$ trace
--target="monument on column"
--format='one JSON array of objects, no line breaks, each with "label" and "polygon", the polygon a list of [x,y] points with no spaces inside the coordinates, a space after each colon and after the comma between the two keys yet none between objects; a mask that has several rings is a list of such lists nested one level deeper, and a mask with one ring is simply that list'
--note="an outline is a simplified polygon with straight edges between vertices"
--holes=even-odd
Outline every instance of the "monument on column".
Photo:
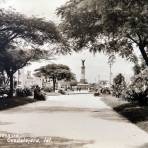
[{"label": "monument on column", "polygon": [[86,83],[85,74],[85,60],[82,60],[81,72],[81,76],[80,83],[85,84]]},{"label": "monument on column", "polygon": [[81,77],[80,81],[77,86],[78,88],[78,90],[88,90],[89,86],[89,83],[88,85],[85,75],[86,70],[85,72],[86,68],[85,70],[85,60],[80,60],[82,61],[81,72]]}]

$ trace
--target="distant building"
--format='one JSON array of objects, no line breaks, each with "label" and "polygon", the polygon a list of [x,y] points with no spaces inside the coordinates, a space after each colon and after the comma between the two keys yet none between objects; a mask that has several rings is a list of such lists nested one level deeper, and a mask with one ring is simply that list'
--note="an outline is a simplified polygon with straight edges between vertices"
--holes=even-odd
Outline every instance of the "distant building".
[{"label": "distant building", "polygon": [[16,87],[25,88],[31,88],[32,86],[39,85],[37,86],[42,87],[43,83],[42,84],[43,80],[44,79],[37,77],[35,77],[31,75],[31,71],[27,71],[27,72],[26,74],[24,69],[20,69],[15,75],[15,77]]},{"label": "distant building", "polygon": [[58,89],[65,89],[63,90],[70,89],[71,88],[70,81],[60,80],[62,81],[58,81]]},{"label": "distant building", "polygon": [[47,77],[42,77],[42,87],[45,88],[52,88],[53,87],[53,83],[52,80],[51,80]]}]

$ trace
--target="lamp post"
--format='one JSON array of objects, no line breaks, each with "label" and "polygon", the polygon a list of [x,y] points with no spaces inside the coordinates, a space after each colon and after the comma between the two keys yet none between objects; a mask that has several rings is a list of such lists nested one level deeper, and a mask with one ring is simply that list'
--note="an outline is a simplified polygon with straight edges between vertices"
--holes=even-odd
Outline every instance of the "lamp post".
[{"label": "lamp post", "polygon": [[113,75],[112,71],[112,67],[115,62],[115,56],[114,55],[110,55],[108,59],[109,69],[110,69],[109,72],[110,70],[109,74],[110,72],[109,77],[109,84],[111,88],[112,82],[112,73]]}]

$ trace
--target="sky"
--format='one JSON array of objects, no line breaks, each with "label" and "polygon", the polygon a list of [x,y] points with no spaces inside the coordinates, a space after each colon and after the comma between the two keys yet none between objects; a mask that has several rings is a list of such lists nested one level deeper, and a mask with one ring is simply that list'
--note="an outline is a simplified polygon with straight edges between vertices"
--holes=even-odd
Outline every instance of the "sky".
[{"label": "sky", "polygon": [[[85,62],[86,70],[86,77],[88,81],[92,83],[99,80],[109,80],[109,66],[107,62],[108,61],[108,57],[106,55],[98,53],[99,54],[93,55],[94,54],[87,52],[89,51],[84,51],[77,53],[73,53],[72,55],[60,56],[56,57],[56,60],[46,62],[41,61],[37,63],[36,62],[31,65],[25,69],[29,70],[33,71],[33,70],[49,63],[53,63],[62,64],[68,65],[71,69],[73,73],[75,73],[78,80],[79,81],[81,74],[81,59],[86,59],[86,64]],[[64,4],[67,0],[5,0],[5,3],[1,4],[1,6],[7,9],[12,8],[19,12],[20,12],[28,16],[32,16],[33,15],[37,17],[43,17],[47,19],[51,20],[56,23],[60,23],[60,19],[56,16],[55,12],[56,8],[57,8]],[[117,75],[119,73],[123,73],[127,79],[133,74],[132,69],[133,64],[129,62],[128,63],[125,59],[117,58],[115,63],[112,68],[113,76]]]}]

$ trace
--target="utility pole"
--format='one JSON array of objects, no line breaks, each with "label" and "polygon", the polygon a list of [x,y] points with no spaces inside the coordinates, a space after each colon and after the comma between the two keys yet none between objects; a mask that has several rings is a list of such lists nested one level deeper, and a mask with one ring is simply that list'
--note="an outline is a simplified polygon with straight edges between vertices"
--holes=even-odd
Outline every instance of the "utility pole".
[{"label": "utility pole", "polygon": [[109,63],[110,71],[110,79],[109,80],[110,86],[111,88],[112,80],[112,65],[113,64]]},{"label": "utility pole", "polygon": [[115,56],[114,55],[110,55],[108,59],[109,69],[110,69],[109,72],[110,70],[109,75],[109,84],[111,88],[112,85],[112,67],[115,62]]},{"label": "utility pole", "polygon": [[98,85],[100,81],[100,73],[98,76]]}]

